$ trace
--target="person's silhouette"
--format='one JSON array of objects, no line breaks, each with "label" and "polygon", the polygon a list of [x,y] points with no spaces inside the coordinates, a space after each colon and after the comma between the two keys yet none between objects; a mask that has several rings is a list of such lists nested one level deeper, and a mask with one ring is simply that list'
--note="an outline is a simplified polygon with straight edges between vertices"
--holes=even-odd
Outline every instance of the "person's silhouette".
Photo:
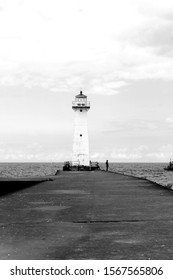
[{"label": "person's silhouette", "polygon": [[106,160],[106,171],[108,171],[109,165],[108,160]]}]

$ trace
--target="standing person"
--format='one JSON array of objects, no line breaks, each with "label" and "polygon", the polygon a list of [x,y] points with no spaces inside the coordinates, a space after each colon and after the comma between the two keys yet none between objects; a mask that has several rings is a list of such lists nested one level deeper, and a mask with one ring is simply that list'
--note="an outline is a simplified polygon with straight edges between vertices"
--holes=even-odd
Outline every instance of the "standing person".
[{"label": "standing person", "polygon": [[109,165],[108,160],[106,160],[106,171],[108,171]]}]

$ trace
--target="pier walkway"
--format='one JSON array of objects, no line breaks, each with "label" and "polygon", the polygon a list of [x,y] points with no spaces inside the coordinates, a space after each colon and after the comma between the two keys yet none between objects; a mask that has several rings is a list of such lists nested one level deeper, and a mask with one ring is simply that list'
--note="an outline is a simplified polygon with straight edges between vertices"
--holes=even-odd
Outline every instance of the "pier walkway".
[{"label": "pier walkway", "polygon": [[[0,196],[0,259],[41,259],[46,260],[55,259],[120,259],[173,259],[173,192],[145,180],[114,173],[101,171],[95,172],[84,172],[60,172],[58,176],[52,177],[53,181],[39,182],[39,180],[34,184],[32,179],[32,186],[28,186],[15,192]],[[0,180],[0,188],[4,186]],[[25,187],[25,181],[22,186]]]}]

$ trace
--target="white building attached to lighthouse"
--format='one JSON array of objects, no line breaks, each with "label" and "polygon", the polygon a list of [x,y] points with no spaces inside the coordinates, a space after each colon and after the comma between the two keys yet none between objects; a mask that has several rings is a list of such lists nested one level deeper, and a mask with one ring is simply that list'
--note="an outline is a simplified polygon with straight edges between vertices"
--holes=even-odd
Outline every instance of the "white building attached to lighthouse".
[{"label": "white building attached to lighthouse", "polygon": [[73,146],[73,150],[72,165],[75,166],[88,166],[90,165],[89,160],[89,141],[88,136],[87,117],[87,113],[90,108],[90,102],[87,101],[87,96],[82,93],[82,91],[79,92],[81,93],[75,96],[75,101],[72,102],[72,109],[74,110],[75,114],[75,121]]}]

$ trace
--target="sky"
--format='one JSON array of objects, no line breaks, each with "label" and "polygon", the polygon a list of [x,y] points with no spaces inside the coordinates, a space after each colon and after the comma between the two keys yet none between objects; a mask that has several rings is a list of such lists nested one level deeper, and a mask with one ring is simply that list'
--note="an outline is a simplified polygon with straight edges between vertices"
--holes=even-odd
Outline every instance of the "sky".
[{"label": "sky", "polygon": [[71,160],[72,154],[74,123],[74,113],[72,109],[72,102],[81,89],[91,103],[91,108],[88,112],[88,123],[90,154],[90,159],[94,161],[131,162],[161,162],[168,161],[173,155],[173,44],[173,0],[167,0],[4,0],[0,0],[0,162],[59,162]]}]

